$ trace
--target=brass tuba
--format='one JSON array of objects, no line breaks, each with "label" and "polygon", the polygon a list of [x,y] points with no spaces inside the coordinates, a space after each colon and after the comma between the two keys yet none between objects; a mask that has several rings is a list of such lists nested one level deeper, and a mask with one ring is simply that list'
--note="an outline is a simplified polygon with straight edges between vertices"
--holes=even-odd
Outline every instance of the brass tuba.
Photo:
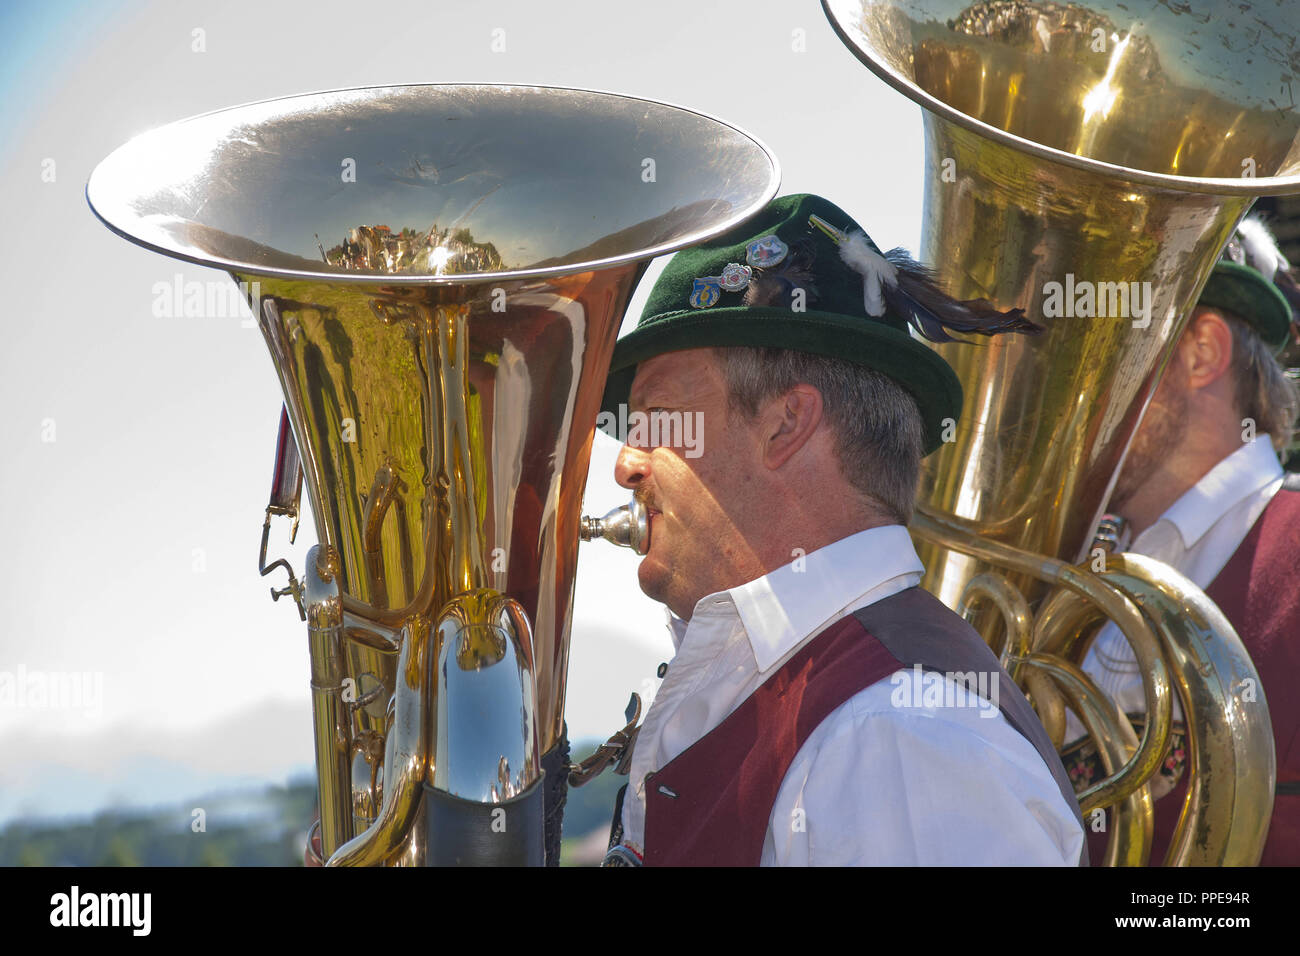
[{"label": "brass tuba", "polygon": [[[927,459],[913,531],[928,571],[924,585],[975,623],[1028,693],[1058,747],[1067,704],[1090,731],[1109,775],[1078,794],[1084,812],[1115,806],[1106,863],[1143,864],[1151,847],[1152,801],[1147,783],[1168,749],[1172,693],[1177,692],[1187,724],[1191,783],[1167,864],[1252,864],[1258,862],[1271,815],[1275,758],[1266,702],[1239,693],[1257,674],[1235,631],[1203,593],[1172,569],[1140,556],[1111,554],[1099,522],[1125,453],[1160,374],[1222,246],[1258,195],[1300,192],[1300,114],[1288,99],[1300,2],[1253,5],[1246,16],[1215,15],[1152,0],[1093,0],[1087,4],[1005,0],[964,4],[947,0],[822,0],[837,35],[871,71],[922,107],[927,140],[922,258],[958,298],[986,297],[1002,309],[1020,307],[1046,330],[1040,337],[1002,337],[987,344],[935,346],[959,373],[966,406],[945,447]],[[1148,718],[1140,736],[1079,668],[1089,639],[1108,617],[1127,635],[1144,674]]]},{"label": "brass tuba", "polygon": [[[762,144],[721,121],[678,107],[606,93],[541,87],[428,85],[359,89],[285,98],[214,112],[148,132],[116,150],[95,169],[86,189],[91,207],[111,230],[157,252],[224,270],[241,285],[265,337],[286,398],[276,477],[262,537],[261,570],[289,576],[273,594],[292,598],[308,625],[322,860],[338,864],[555,863],[568,762],[563,720],[568,641],[584,485],[606,369],[632,290],[650,258],[708,239],[757,212],[777,191],[777,162]],[[318,538],[300,581],[286,561],[266,562],[272,514],[296,517],[304,477]]]}]

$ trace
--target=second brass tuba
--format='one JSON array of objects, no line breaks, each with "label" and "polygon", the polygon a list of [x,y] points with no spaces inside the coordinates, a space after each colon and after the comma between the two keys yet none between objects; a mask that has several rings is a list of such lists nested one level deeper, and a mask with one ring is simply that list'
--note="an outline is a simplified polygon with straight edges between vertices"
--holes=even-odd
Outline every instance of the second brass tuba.
[{"label": "second brass tuba", "polygon": [[[1151,0],[1068,3],[1004,0],[970,4],[941,0],[822,0],[840,38],[873,73],[923,107],[926,140],[925,207],[921,255],[953,295],[1023,308],[1044,334],[936,347],[957,371],[965,392],[965,408],[948,444],[926,460],[914,532],[928,572],[924,585],[973,620],[1029,694],[1058,747],[1068,704],[1097,741],[1108,776],[1079,794],[1084,812],[1116,805],[1107,862],[1144,863],[1151,835],[1151,797],[1145,786],[1168,746],[1172,694],[1177,692],[1188,724],[1193,781],[1167,863],[1252,864],[1258,861],[1271,813],[1275,759],[1266,702],[1244,703],[1237,691],[1256,673],[1235,631],[1202,592],[1171,569],[1136,555],[1106,555],[1094,538],[1104,506],[1147,401],[1221,248],[1257,196],[1300,191],[1300,113],[1281,102],[1295,69],[1283,50],[1295,42],[1300,2],[1253,5],[1249,16],[1227,17]],[[1078,667],[1095,625],[1109,617],[1129,638],[1146,679],[1147,715],[1141,739]]]}]

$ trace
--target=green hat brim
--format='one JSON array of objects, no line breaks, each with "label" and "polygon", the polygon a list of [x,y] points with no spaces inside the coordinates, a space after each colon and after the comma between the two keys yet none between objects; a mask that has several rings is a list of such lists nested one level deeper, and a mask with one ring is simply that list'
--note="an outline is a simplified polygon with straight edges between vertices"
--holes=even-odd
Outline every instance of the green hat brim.
[{"label": "green hat brim", "polygon": [[911,394],[917,403],[924,424],[925,455],[941,446],[945,420],[957,421],[962,407],[962,389],[954,371],[939,355],[907,334],[884,324],[830,312],[808,311],[796,314],[787,309],[737,306],[667,313],[643,324],[617,342],[602,402],[602,410],[617,415],[619,405],[626,405],[638,363],[661,354],[697,348],[741,346],[782,348],[840,359],[870,368],[891,378]]},{"label": "green hat brim", "polygon": [[1238,316],[1258,332],[1265,343],[1277,352],[1286,346],[1291,327],[1292,315],[1290,306],[1282,292],[1256,269],[1231,261],[1222,261],[1216,264],[1197,304],[1201,306],[1226,310]]}]

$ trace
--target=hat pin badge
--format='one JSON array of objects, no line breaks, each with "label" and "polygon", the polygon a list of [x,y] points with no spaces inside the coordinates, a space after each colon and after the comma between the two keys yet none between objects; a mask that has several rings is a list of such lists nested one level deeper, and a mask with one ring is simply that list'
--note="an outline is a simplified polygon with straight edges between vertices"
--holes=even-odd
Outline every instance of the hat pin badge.
[{"label": "hat pin badge", "polygon": [[689,302],[692,307],[699,309],[709,308],[718,302],[721,292],[719,277],[701,277],[693,280],[693,287],[689,297]]},{"label": "hat pin badge", "polygon": [[751,241],[746,247],[746,261],[749,266],[757,268],[770,268],[776,266],[786,258],[790,247],[773,234]]},{"label": "hat pin badge", "polygon": [[689,299],[691,305],[698,309],[711,307],[719,301],[721,291],[738,292],[748,288],[752,275],[752,268],[734,263],[730,263],[722,271],[721,275],[700,277],[693,280],[693,287]]},{"label": "hat pin badge", "polygon": [[751,267],[730,262],[722,271],[719,282],[723,290],[730,292],[742,291],[747,288],[751,280],[753,271]]}]

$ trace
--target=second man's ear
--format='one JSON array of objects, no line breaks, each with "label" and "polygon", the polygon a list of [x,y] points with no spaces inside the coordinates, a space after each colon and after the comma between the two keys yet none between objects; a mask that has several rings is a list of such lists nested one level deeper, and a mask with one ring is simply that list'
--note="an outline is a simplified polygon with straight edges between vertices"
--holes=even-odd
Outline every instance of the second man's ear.
[{"label": "second man's ear", "polygon": [[1228,320],[1217,310],[1201,308],[1194,313],[1183,335],[1174,359],[1183,363],[1191,388],[1202,388],[1220,379],[1231,368],[1233,349],[1233,332]]}]

